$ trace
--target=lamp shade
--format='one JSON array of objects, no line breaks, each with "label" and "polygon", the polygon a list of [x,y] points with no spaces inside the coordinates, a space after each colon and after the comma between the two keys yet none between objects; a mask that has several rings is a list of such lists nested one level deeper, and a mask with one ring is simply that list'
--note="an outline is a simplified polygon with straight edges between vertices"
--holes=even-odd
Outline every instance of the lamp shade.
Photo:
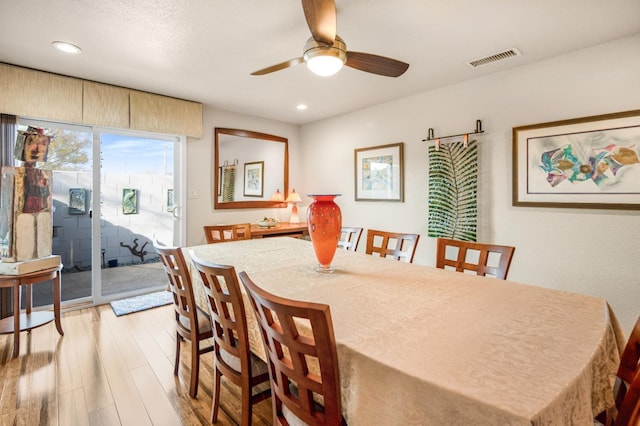
[{"label": "lamp shade", "polygon": [[293,189],[289,194],[286,200],[284,200],[288,203],[297,203],[302,201],[300,195]]},{"label": "lamp shade", "polygon": [[271,198],[271,201],[275,201],[282,202],[284,201],[284,197],[282,193],[281,193],[278,188],[274,193]]}]

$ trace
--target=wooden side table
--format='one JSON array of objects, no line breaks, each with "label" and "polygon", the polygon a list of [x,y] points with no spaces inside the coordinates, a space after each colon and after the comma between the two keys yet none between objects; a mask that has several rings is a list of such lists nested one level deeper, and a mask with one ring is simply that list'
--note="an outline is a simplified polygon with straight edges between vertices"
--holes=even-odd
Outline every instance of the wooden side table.
[{"label": "wooden side table", "polygon": [[[0,334],[14,333],[14,344],[13,357],[17,357],[19,353],[20,332],[25,331],[29,332],[33,329],[41,326],[55,320],[56,327],[59,334],[63,336],[64,334],[61,323],[60,313],[61,293],[61,274],[62,264],[38,271],[15,275],[0,275],[0,288],[13,288],[13,307],[14,315],[0,320]],[[32,285],[50,280],[53,282],[53,312],[45,311],[32,312]],[[21,286],[26,286],[26,308],[25,313],[21,313]]]}]

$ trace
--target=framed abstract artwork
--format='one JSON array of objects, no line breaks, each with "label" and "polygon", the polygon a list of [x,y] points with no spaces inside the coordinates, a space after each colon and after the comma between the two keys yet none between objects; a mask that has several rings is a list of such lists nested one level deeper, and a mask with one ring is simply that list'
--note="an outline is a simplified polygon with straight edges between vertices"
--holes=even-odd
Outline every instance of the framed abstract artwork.
[{"label": "framed abstract artwork", "polygon": [[82,188],[69,188],[69,206],[68,213],[71,215],[81,215],[86,213],[86,190]]},{"label": "framed abstract artwork", "polygon": [[264,161],[259,161],[257,162],[244,163],[244,196],[257,197],[262,197],[263,195]]},{"label": "framed abstract artwork", "polygon": [[125,188],[123,191],[122,206],[123,210],[123,214],[137,214],[137,189],[133,189]]},{"label": "framed abstract artwork", "polygon": [[640,209],[640,110],[629,111],[518,127],[513,127],[513,206],[603,209]]},{"label": "framed abstract artwork", "polygon": [[355,149],[354,155],[355,167],[355,201],[389,201],[400,202],[404,201],[403,182],[403,142],[394,144],[363,148]]}]

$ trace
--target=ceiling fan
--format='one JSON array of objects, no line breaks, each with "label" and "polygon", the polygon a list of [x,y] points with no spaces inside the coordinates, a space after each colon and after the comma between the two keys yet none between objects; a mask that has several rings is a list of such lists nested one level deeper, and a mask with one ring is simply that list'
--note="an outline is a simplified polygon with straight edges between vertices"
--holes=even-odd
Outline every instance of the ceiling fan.
[{"label": "ceiling fan", "polygon": [[345,65],[363,71],[383,76],[398,77],[408,69],[409,65],[401,61],[377,55],[367,53],[348,51],[344,40],[336,34],[336,9],[334,0],[302,0],[302,5],[307,23],[312,35],[305,44],[303,56],[286,61],[251,73],[251,75],[263,75],[291,67],[304,62],[311,71],[322,76],[327,76],[335,74]]}]

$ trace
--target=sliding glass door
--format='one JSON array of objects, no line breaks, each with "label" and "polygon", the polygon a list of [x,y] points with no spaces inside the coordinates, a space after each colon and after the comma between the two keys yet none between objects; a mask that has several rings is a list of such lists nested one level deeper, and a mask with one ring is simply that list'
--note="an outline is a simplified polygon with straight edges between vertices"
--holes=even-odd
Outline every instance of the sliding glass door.
[{"label": "sliding glass door", "polygon": [[177,140],[164,138],[102,132],[99,136],[101,165],[100,172],[100,214],[101,298],[111,298],[115,295],[144,293],[161,288],[166,288],[166,277],[158,258],[153,249],[153,238],[165,244],[172,245],[174,241],[174,224],[178,222],[176,207],[175,158]]},{"label": "sliding glass door", "polygon": [[[62,278],[62,304],[101,303],[127,295],[140,294],[166,287],[166,279],[152,245],[154,237],[166,244],[181,244],[184,227],[179,215],[182,192],[181,172],[185,149],[184,142],[179,137],[107,130],[81,126],[22,119],[19,123],[18,130],[26,130],[28,126],[43,128],[52,138],[47,161],[37,165],[52,171],[53,227],[53,253],[61,256],[64,266]],[[37,294],[34,287],[34,307],[52,304],[51,294]]]}]

